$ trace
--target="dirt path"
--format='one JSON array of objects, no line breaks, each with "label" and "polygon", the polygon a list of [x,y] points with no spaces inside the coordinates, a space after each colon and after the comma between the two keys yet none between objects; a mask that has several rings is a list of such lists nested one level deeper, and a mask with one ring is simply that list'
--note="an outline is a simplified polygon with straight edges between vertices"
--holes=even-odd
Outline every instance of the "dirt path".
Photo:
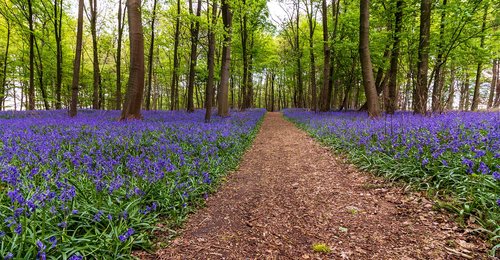
[{"label": "dirt path", "polygon": [[[245,155],[238,171],[232,174],[219,191],[207,199],[207,207],[190,216],[180,236],[168,247],[159,251],[150,258],[163,259],[458,259],[470,257],[477,259],[485,258],[486,246],[450,221],[448,216],[432,211],[432,203],[415,194],[404,194],[400,188],[390,188],[382,181],[359,171],[319,145],[278,113],[268,113],[252,147]],[[314,243],[326,243],[331,249],[331,254],[317,253],[311,249]]]}]

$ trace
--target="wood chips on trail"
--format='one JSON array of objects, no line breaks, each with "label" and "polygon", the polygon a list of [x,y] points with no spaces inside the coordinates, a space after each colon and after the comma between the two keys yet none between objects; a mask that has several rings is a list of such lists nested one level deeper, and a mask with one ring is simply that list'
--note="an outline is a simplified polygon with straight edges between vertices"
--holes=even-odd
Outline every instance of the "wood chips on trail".
[{"label": "wood chips on trail", "polygon": [[[191,215],[178,236],[168,247],[160,249],[153,256],[141,252],[138,256],[145,259],[487,259],[488,246],[467,229],[461,228],[451,220],[449,214],[433,211],[433,203],[416,193],[403,191],[402,187],[393,187],[379,178],[360,171],[313,140],[305,133],[283,118],[280,113],[268,113],[251,148],[244,156],[239,169],[230,175],[219,191],[208,198],[206,207]],[[313,245],[324,244],[323,249],[330,252],[314,252]]]}]

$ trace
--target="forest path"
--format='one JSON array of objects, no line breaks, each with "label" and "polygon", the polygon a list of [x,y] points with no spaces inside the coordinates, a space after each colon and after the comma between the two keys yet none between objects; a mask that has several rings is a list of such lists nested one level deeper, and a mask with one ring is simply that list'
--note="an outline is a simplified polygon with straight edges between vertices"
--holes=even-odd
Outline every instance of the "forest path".
[{"label": "forest path", "polygon": [[[251,148],[245,155],[238,170],[230,175],[227,182],[220,187],[219,191],[207,199],[207,206],[190,216],[181,233],[170,246],[159,250],[150,258],[157,259],[351,259],[460,259],[469,256],[475,259],[485,258],[486,246],[452,222],[447,215],[432,211],[432,202],[414,193],[404,193],[401,188],[391,187],[383,181],[359,170],[317,143],[278,113],[268,113]],[[331,253],[316,253],[311,249],[314,243],[326,243],[331,249]]]}]

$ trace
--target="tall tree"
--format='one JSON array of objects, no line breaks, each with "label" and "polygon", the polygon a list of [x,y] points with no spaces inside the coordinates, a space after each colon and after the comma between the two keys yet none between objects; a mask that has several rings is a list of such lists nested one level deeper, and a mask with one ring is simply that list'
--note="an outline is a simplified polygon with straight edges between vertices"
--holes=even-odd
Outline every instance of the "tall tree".
[{"label": "tall tree", "polygon": [[142,24],[141,5],[141,0],[127,0],[127,7],[129,31],[130,53],[130,64],[129,79],[122,112],[120,120],[135,119],[142,119],[141,108],[143,98],[144,86],[144,76],[145,72],[144,63],[144,40]]},{"label": "tall tree", "polygon": [[487,107],[489,108],[493,107],[494,103],[494,99],[497,81],[498,79],[499,64],[499,60],[498,59],[494,59],[493,61],[492,74],[492,80],[491,82],[489,95]]},{"label": "tall tree", "polygon": [[62,108],[62,101],[61,97],[62,87],[62,78],[63,74],[62,65],[63,60],[62,41],[62,29],[63,7],[63,0],[54,0],[53,6],[54,12],[53,25],[54,23],[54,32],[56,43],[56,83],[55,90],[56,98],[56,102],[55,106],[57,110]]},{"label": "tall tree", "polygon": [[444,63],[443,61],[444,49],[446,17],[447,0],[443,0],[441,8],[442,8],[441,12],[440,31],[439,36],[440,34],[438,45],[438,53],[436,61],[436,65],[434,77],[434,83],[432,93],[432,111],[435,112],[442,110],[441,101],[442,88],[444,83],[442,77],[442,66]]},{"label": "tall tree", "polygon": [[170,109],[173,110],[177,109],[178,96],[179,72],[179,57],[178,52],[180,37],[180,25],[181,5],[180,0],[177,0],[177,9],[176,16],[174,45],[173,62],[174,62],[172,80],[171,87],[170,100],[171,104],[170,105]]},{"label": "tall tree", "polygon": [[369,10],[370,0],[360,0],[360,20],[359,49],[363,80],[368,109],[368,114],[372,117],[378,117],[379,115],[378,96],[376,91],[373,72],[369,46]]},{"label": "tall tree", "polygon": [[398,100],[397,73],[398,75],[398,63],[400,51],[400,37],[402,25],[403,11],[403,0],[397,0],[396,4],[395,19],[395,25],[393,35],[393,47],[391,53],[390,67],[388,89],[389,93],[388,94],[389,98],[387,106],[387,113],[393,114],[397,108]]},{"label": "tall tree", "polygon": [[124,26],[124,21],[125,15],[122,8],[122,1],[120,0],[118,2],[118,13],[117,18],[118,22],[117,35],[117,39],[116,62],[116,86],[115,109],[120,111],[122,103],[121,74],[121,59],[122,45],[122,41]]},{"label": "tall tree", "polygon": [[312,110],[316,112],[318,108],[316,85],[316,68],[314,50],[314,32],[316,28],[316,14],[313,0],[309,0],[309,3],[305,2],[306,11],[308,20],[309,34],[309,46],[310,68],[310,86],[312,98],[311,99],[311,103]]},{"label": "tall tree", "polygon": [[9,59],[8,60],[9,55],[9,51],[11,34],[11,27],[10,22],[7,18],[7,16],[4,12],[4,10],[1,10],[0,13],[4,18],[6,22],[7,29],[6,44],[3,59],[1,62],[2,72],[2,78],[0,84],[0,110],[5,109],[5,101],[7,93],[6,94],[7,88],[6,90],[7,76],[7,67]]},{"label": "tall tree", "polygon": [[152,85],[153,63],[154,61],[154,54],[155,32],[155,26],[156,14],[157,0],[153,0],[153,5],[151,23],[151,37],[149,49],[148,60],[148,83],[146,96],[145,100],[146,106],[146,110],[150,110],[151,95]]},{"label": "tall tree", "polygon": [[35,74],[34,61],[35,57],[34,48],[35,37],[34,26],[34,21],[32,1],[28,0],[28,13],[27,17],[29,29],[29,78],[28,101],[28,110],[35,110],[35,84],[34,80]]},{"label": "tall tree", "polygon": [[330,65],[329,65],[331,57],[330,56],[330,45],[328,41],[329,36],[328,33],[328,12],[326,0],[322,0],[322,12],[323,34],[323,51],[324,55],[323,78],[323,85],[321,91],[321,108],[320,110],[324,112],[329,110],[328,97],[329,89],[328,91],[329,85],[328,87],[330,75]]},{"label": "tall tree", "polygon": [[228,102],[229,94],[229,80],[230,76],[231,56],[231,45],[232,23],[232,14],[228,0],[222,0],[221,10],[222,12],[222,17],[224,28],[224,34],[222,54],[221,68],[220,85],[220,90],[218,93],[218,115],[224,117],[229,115],[229,106]]},{"label": "tall tree", "polygon": [[92,109],[99,109],[100,107],[99,93],[101,77],[100,73],[99,62],[98,44],[97,33],[97,0],[89,0],[90,15],[89,16],[90,26],[92,39],[93,61],[93,88]]},{"label": "tall tree", "polygon": [[78,95],[79,89],[80,69],[81,61],[83,30],[83,16],[84,0],[79,0],[78,9],[77,30],[76,49],[73,67],[72,93],[72,95],[69,113],[71,117],[77,116]]},{"label": "tall tree", "polygon": [[414,109],[416,113],[422,114],[426,114],[427,110],[428,89],[427,80],[429,53],[430,24],[431,8],[431,0],[421,0],[420,17],[420,36],[418,52],[417,79],[417,83],[415,93],[415,105]]},{"label": "tall tree", "polygon": [[211,119],[212,101],[214,93],[213,93],[215,78],[214,80],[215,72],[215,28],[217,20],[217,0],[214,0],[212,4],[212,15],[209,27],[208,36],[208,52],[207,56],[208,74],[208,80],[206,85],[205,96],[206,96],[205,101],[206,112],[205,117],[205,122],[209,123]]},{"label": "tall tree", "polygon": [[[482,69],[482,62],[480,61],[477,66],[476,77],[474,88],[472,103],[471,108],[472,111],[477,111],[480,101],[480,84]],[[480,48],[482,49],[484,48],[485,40],[484,31],[485,33],[489,6],[490,5],[486,4],[484,10],[483,18],[482,23],[481,29],[480,44]]]},{"label": "tall tree", "polygon": [[[200,23],[199,19],[201,15],[201,0],[198,0],[197,4],[196,15],[196,19],[191,19],[190,29],[191,37],[191,44],[190,61],[188,83],[188,89],[187,110],[189,112],[194,112],[194,93],[195,77],[198,54],[197,52]],[[192,16],[193,14],[193,0],[189,0],[189,11]]]}]

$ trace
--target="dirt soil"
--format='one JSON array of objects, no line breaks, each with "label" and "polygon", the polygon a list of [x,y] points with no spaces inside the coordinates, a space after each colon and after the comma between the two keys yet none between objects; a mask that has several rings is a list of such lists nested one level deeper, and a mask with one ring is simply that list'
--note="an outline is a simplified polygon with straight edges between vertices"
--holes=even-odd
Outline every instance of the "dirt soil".
[{"label": "dirt soil", "polygon": [[[280,113],[268,113],[252,147],[245,155],[238,170],[230,175],[227,182],[220,187],[219,191],[208,198],[206,207],[192,214],[177,238],[167,247],[159,250],[153,255],[139,254],[139,258],[150,259],[487,259],[488,246],[468,228],[459,227],[448,214],[434,211],[433,202],[418,194],[390,184],[358,169],[316,142],[290,122],[286,121]],[[314,252],[313,244],[326,244],[325,250],[330,252]]]}]

